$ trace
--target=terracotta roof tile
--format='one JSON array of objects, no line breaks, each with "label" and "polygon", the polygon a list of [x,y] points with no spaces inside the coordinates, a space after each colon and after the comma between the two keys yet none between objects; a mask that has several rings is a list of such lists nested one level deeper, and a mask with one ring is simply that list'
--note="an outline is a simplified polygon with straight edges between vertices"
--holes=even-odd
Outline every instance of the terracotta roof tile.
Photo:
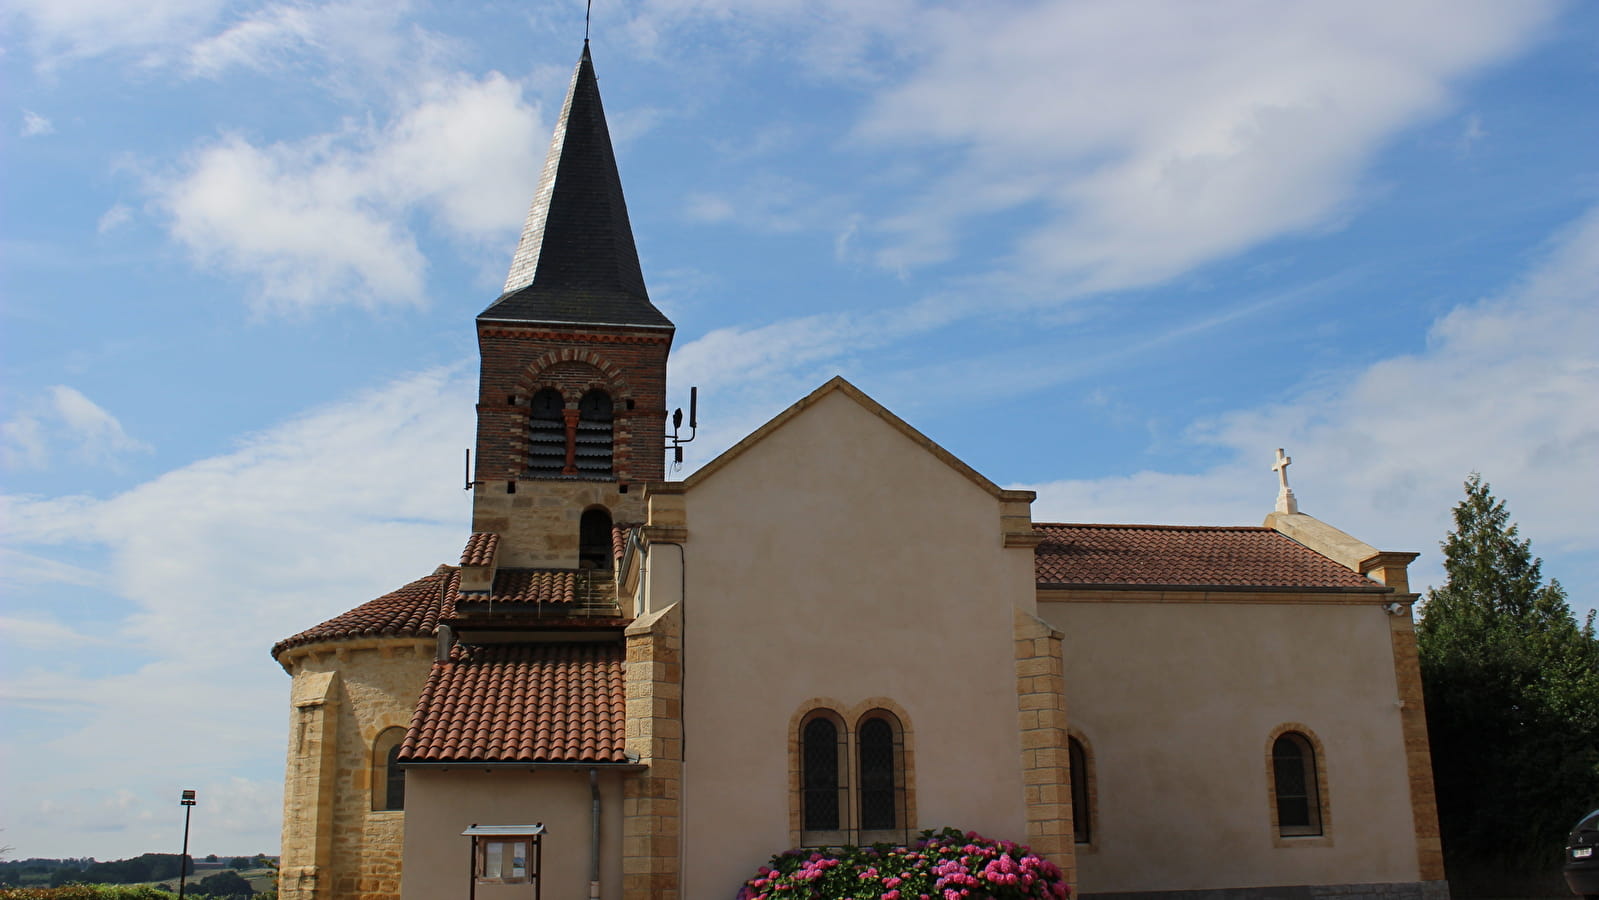
[{"label": "terracotta roof tile", "polygon": [[583,573],[573,569],[498,569],[495,574],[492,590],[488,593],[461,593],[452,598],[457,603],[530,604],[568,604],[576,601],[578,583]]},{"label": "terracotta roof tile", "polygon": [[441,565],[431,574],[277,643],[271,650],[274,658],[283,650],[308,644],[371,637],[431,637],[435,633],[446,592],[453,593],[458,579],[458,569]]},{"label": "terracotta roof tile", "polygon": [[462,553],[460,564],[464,566],[487,566],[493,562],[500,536],[496,533],[479,532],[471,535]]},{"label": "terracotta roof tile", "polygon": [[1384,590],[1383,586],[1269,528],[1034,523],[1034,530],[1043,536],[1035,552],[1035,574],[1038,585],[1080,586],[1131,585],[1147,586],[1332,590]]},{"label": "terracotta roof tile", "polygon": [[613,554],[616,559],[621,559],[625,552],[628,537],[632,530],[640,526],[636,523],[615,523],[612,528],[612,546]]},{"label": "terracotta roof tile", "polygon": [[446,662],[436,662],[418,703],[399,756],[409,761],[548,762],[625,762],[625,699],[622,646],[617,643],[552,643],[548,644],[457,644]]}]

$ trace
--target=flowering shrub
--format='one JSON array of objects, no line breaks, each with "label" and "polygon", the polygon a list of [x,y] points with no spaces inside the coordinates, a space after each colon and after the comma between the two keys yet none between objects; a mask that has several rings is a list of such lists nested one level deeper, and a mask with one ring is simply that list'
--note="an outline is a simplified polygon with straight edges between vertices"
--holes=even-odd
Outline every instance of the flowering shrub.
[{"label": "flowering shrub", "polygon": [[947,828],[940,831],[925,830],[912,847],[878,844],[868,847],[847,847],[818,850],[792,849],[776,856],[745,883],[737,899],[783,898],[787,900],[1042,900],[1063,900],[1071,895],[1058,867],[1019,844],[983,838],[976,833]]}]

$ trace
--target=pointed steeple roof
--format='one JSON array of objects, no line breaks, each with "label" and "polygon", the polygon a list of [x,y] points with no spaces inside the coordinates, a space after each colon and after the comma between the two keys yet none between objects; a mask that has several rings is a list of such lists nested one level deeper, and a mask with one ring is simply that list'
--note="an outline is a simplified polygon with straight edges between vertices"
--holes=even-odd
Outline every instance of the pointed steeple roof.
[{"label": "pointed steeple roof", "polygon": [[587,41],[572,77],[545,164],[501,297],[479,316],[479,320],[672,328],[672,323],[648,300]]}]

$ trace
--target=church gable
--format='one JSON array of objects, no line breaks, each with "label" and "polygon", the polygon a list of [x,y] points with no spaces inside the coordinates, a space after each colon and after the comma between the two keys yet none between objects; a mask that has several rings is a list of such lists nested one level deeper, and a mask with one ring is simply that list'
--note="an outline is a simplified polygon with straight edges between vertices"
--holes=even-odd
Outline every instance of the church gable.
[{"label": "church gable", "polygon": [[[690,893],[731,894],[747,864],[793,844],[912,839],[919,828],[951,824],[993,834],[1030,834],[1019,718],[1016,610],[1030,612],[1034,601],[1031,543],[1009,539],[1012,532],[1030,533],[1029,493],[1002,490],[841,379],[835,378],[671,491],[650,494],[648,588],[657,599],[680,589],[687,661],[683,687],[683,732],[694,740],[684,762],[684,835],[693,846],[724,848],[725,859],[696,858]],[[833,748],[840,762],[828,806],[807,783],[799,748]],[[682,550],[654,545],[655,535],[676,521]],[[1028,664],[1048,674],[1048,655]]]}]

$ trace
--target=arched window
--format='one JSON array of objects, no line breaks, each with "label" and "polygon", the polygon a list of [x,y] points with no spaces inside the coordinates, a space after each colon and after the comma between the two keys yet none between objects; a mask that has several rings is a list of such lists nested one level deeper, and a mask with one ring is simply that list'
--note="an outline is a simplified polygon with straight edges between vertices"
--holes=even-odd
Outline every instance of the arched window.
[{"label": "arched window", "polygon": [[612,568],[614,554],[612,544],[612,519],[608,510],[603,507],[594,507],[582,512],[580,522],[579,568],[608,570]]},{"label": "arched window", "polygon": [[1070,791],[1073,817],[1074,843],[1089,844],[1093,842],[1094,797],[1091,787],[1092,774],[1090,757],[1083,742],[1076,736],[1070,736],[1068,740],[1070,779]]},{"label": "arched window", "polygon": [[870,835],[864,833],[894,831],[904,828],[904,781],[903,750],[898,720],[886,710],[873,710],[863,716],[857,728],[857,752],[859,775],[859,826],[862,832],[861,843],[892,838],[888,836]]},{"label": "arched window", "polygon": [[575,439],[574,463],[579,476],[602,477],[611,475],[613,458],[613,407],[611,397],[603,390],[593,389],[584,395],[579,402],[579,417]]},{"label": "arched window", "polygon": [[404,769],[396,763],[405,734],[405,728],[391,727],[380,733],[374,742],[372,760],[372,809],[376,811],[397,811],[404,809]]},{"label": "arched window", "polygon": [[528,430],[528,454],[527,467],[530,475],[541,477],[558,476],[562,474],[566,457],[566,431],[563,414],[565,402],[560,392],[553,388],[545,388],[534,394],[530,403]]},{"label": "arched window", "polygon": [[1279,836],[1318,836],[1323,834],[1323,815],[1315,747],[1307,736],[1295,731],[1288,731],[1277,736],[1272,745],[1271,756],[1277,831]]},{"label": "arched window", "polygon": [[802,842],[808,844],[840,843],[844,827],[842,802],[847,790],[843,777],[844,735],[839,723],[827,710],[813,712],[803,723],[800,730]]}]

